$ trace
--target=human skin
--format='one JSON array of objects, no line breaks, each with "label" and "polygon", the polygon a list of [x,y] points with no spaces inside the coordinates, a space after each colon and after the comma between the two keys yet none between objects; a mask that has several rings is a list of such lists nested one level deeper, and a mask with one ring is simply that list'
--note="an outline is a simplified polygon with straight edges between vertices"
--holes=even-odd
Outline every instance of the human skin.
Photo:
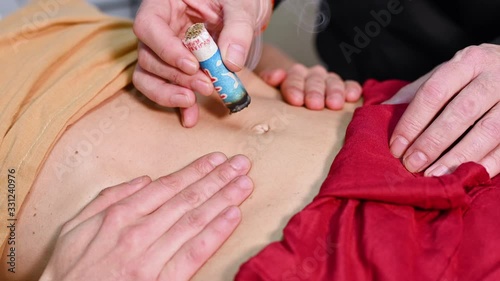
[{"label": "human skin", "polygon": [[242,218],[237,206],[252,193],[253,185],[251,179],[245,175],[249,170],[250,162],[245,156],[237,155],[230,158],[219,152],[214,152],[200,157],[184,168],[171,174],[163,176],[154,181],[145,176],[105,189],[74,218],[63,226],[50,260],[39,281],[60,281],[115,280],[126,281],[149,280],[188,280],[232,233]]},{"label": "human skin", "polygon": [[[199,97],[200,113],[200,122],[196,127],[188,129],[181,127],[176,110],[158,106],[129,87],[88,114],[67,130],[51,151],[20,212],[16,237],[18,242],[17,259],[19,270],[15,275],[0,276],[4,280],[34,280],[38,278],[46,265],[62,226],[71,219],[103,189],[142,175],[148,175],[153,179],[178,170],[202,155],[215,151],[220,151],[229,156],[239,154],[247,155],[253,164],[249,175],[254,183],[254,190],[250,198],[241,205],[242,223],[217,253],[202,267],[192,280],[231,280],[240,265],[270,242],[280,239],[282,230],[288,219],[313,199],[326,175],[333,159],[341,146],[345,129],[357,104],[350,104],[342,111],[313,111],[288,105],[282,101],[279,92],[248,72],[239,74],[252,99],[251,105],[243,111],[230,115],[217,96]],[[0,274],[6,274],[6,269],[2,268]]]},{"label": "human skin", "polygon": [[395,157],[402,158],[403,163],[410,172],[417,172],[424,171],[425,176],[439,176],[453,172],[460,164],[470,161],[477,162],[485,167],[492,178],[500,173],[500,88],[500,45],[483,44],[478,46],[470,46],[460,51],[450,60],[438,66],[432,71],[399,91],[388,103],[410,102],[409,106],[398,122],[390,139],[390,145],[391,151]]},{"label": "human skin", "polygon": [[201,71],[197,60],[182,43],[185,31],[194,23],[202,22],[206,24],[209,31],[216,39],[225,65],[232,71],[240,71],[243,67],[249,52],[253,38],[269,20],[272,10],[272,2],[268,0],[216,0],[212,1],[196,0],[143,0],[134,22],[134,32],[141,42],[138,47],[138,62],[133,78],[135,87],[152,100],[161,105],[171,107],[180,108],[182,124],[186,127],[193,127],[198,121],[199,114],[194,92],[209,96],[214,90],[213,86],[210,81]]},{"label": "human skin", "polygon": [[317,65],[308,67],[296,61],[277,48],[269,44],[265,44],[263,49],[262,56],[255,70],[256,73],[267,83],[272,86],[279,88],[284,100],[288,103],[295,106],[304,106],[309,109],[314,110],[321,110],[325,108],[336,110],[341,110],[346,102],[355,102],[359,100],[361,96],[362,88],[358,82],[351,80],[344,80],[337,74],[333,72],[329,72],[321,65]]}]

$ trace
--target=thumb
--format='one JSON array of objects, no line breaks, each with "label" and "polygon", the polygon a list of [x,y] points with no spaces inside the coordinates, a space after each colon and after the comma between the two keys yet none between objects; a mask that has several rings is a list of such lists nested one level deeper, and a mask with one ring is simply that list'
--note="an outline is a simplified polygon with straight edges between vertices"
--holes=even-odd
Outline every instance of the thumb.
[{"label": "thumb", "polygon": [[257,25],[259,1],[251,0],[230,0],[224,1],[223,12],[223,27],[219,37],[218,44],[226,67],[232,71],[238,71],[242,69],[245,63],[256,29]]}]

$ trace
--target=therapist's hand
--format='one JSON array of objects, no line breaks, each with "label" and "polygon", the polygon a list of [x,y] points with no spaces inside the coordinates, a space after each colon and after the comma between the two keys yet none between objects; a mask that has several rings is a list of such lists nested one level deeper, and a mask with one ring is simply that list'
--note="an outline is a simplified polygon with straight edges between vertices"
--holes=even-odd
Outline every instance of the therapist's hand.
[{"label": "therapist's hand", "polygon": [[74,218],[65,224],[61,231],[53,254],[40,280],[83,280],[121,281],[150,280],[188,280],[220,246],[225,241],[240,222],[241,214],[237,206],[252,193],[253,183],[246,175],[250,168],[250,162],[245,156],[237,155],[228,160],[223,153],[213,153],[200,158],[179,171],[152,181],[147,177],[142,177],[135,180],[105,189]]},{"label": "therapist's hand", "polygon": [[204,22],[212,35],[218,37],[217,41],[225,64],[231,71],[240,71],[244,65],[255,33],[268,19],[272,11],[270,0],[173,0],[143,0],[134,23],[134,32],[141,41],[138,48],[138,64],[133,76],[133,80],[135,87],[152,100],[161,105],[169,107],[179,107],[181,111],[181,119],[184,127],[193,127],[198,121],[198,109],[194,92],[209,96],[215,90],[210,80],[199,68],[199,63],[181,41],[187,28],[196,22]]},{"label": "therapist's hand", "polygon": [[500,172],[500,45],[484,44],[479,46],[471,46],[460,51],[449,61],[444,63],[425,76],[404,88],[386,103],[398,103],[411,101],[407,109],[396,126],[390,141],[390,149],[394,156],[401,157],[406,168],[411,172],[425,171],[426,176],[437,176],[449,173],[462,163],[470,161],[474,161],[483,165],[492,178]]}]

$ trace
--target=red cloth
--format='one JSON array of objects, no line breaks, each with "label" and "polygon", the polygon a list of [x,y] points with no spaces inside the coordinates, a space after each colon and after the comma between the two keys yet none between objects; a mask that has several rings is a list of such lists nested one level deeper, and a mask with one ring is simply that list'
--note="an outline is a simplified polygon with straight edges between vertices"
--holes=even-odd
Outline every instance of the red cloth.
[{"label": "red cloth", "polygon": [[408,172],[397,159],[390,154],[388,144],[389,136],[407,105],[378,105],[404,86],[405,82],[397,81],[377,82],[372,80],[364,84],[365,106],[357,109],[347,130],[345,145],[335,159],[318,195],[307,207],[292,218],[284,230],[284,237],[282,241],[270,244],[257,255],[241,266],[235,280],[273,280],[288,281],[311,280],[360,281],[369,280],[392,281],[413,280],[424,281],[449,281],[500,280],[500,176],[490,179],[485,169],[476,163],[463,163],[453,174],[430,178]]}]

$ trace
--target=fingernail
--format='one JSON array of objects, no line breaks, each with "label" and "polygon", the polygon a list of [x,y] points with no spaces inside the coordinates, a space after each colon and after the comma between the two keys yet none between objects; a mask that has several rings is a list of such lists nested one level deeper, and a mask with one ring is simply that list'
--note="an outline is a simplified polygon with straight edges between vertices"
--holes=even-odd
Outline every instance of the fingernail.
[{"label": "fingernail", "polygon": [[177,64],[179,69],[180,69],[187,74],[189,74],[191,75],[196,73],[198,69],[200,63],[192,61],[188,59],[183,58],[179,60]]},{"label": "fingernail", "polygon": [[236,183],[239,188],[244,190],[248,190],[252,188],[252,183],[250,179],[246,176],[242,176],[238,178],[235,183]]},{"label": "fingernail", "polygon": [[426,176],[432,177],[430,176],[436,177],[443,176],[441,175],[449,174],[450,170],[445,166],[440,164],[439,165],[428,168],[426,172]]},{"label": "fingernail", "polygon": [[329,102],[333,103],[333,104],[336,108],[342,105],[344,101],[343,95],[339,93],[335,93],[328,96],[328,98]]},{"label": "fingernail", "polygon": [[355,100],[358,95],[358,90],[352,89],[351,89],[347,92],[346,96],[347,94],[347,98],[350,102],[351,101]]},{"label": "fingernail", "polygon": [[403,137],[401,136],[397,136],[391,144],[390,146],[390,150],[394,157],[398,158],[402,157],[402,156],[406,149],[409,143],[409,141]]},{"label": "fingernail", "polygon": [[426,155],[423,153],[419,151],[415,151],[403,160],[407,169],[411,172],[419,172],[426,165],[428,160]]},{"label": "fingernail", "polygon": [[214,166],[217,166],[221,164],[227,160],[227,159],[224,154],[220,153],[214,153],[208,157],[208,161]]},{"label": "fingernail", "polygon": [[194,90],[203,95],[207,96],[212,94],[213,89],[212,85],[207,82],[203,80],[197,79],[199,80],[195,80],[192,85],[191,85]]},{"label": "fingernail", "polygon": [[230,165],[236,170],[240,170],[246,167],[248,163],[247,159],[241,156],[234,156],[229,162]]},{"label": "fingernail", "polygon": [[140,183],[144,180],[144,176],[140,176],[140,177],[134,179],[130,181],[129,180],[129,184],[133,185],[136,184]]},{"label": "fingernail", "polygon": [[172,96],[171,95],[170,100],[171,104],[176,107],[187,107],[191,106],[191,104],[187,96],[183,94],[176,94]]},{"label": "fingernail", "polygon": [[236,44],[230,44],[227,51],[227,60],[233,64],[241,68],[242,68],[245,62],[245,52],[244,48],[240,45]]},{"label": "fingernail", "polygon": [[239,214],[240,212],[238,208],[234,206],[230,206],[232,207],[228,207],[223,213],[223,215],[226,219],[230,219],[231,220],[239,217]]}]

